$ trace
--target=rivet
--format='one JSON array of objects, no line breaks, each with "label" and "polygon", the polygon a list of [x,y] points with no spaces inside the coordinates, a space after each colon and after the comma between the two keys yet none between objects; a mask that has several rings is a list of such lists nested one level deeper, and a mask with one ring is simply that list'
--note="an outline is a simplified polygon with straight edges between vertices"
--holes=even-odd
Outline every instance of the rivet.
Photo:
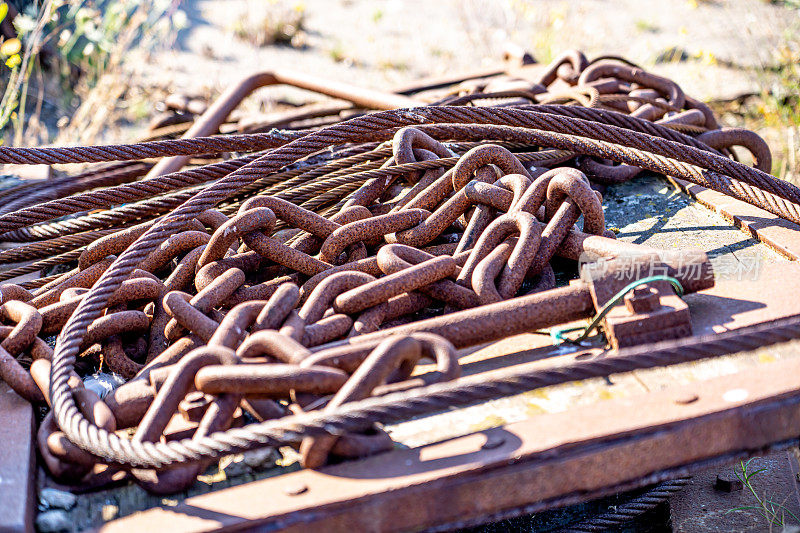
[{"label": "rivet", "polygon": [[482,445],[481,449],[494,449],[499,447],[505,443],[505,438],[499,435],[491,434],[487,438],[486,442]]},{"label": "rivet", "polygon": [[675,403],[682,405],[690,404],[699,400],[699,396],[694,393],[686,393],[679,396],[674,399]]},{"label": "rivet", "polygon": [[303,494],[309,490],[307,485],[301,483],[289,485],[284,488],[284,492],[288,495],[293,496]]}]

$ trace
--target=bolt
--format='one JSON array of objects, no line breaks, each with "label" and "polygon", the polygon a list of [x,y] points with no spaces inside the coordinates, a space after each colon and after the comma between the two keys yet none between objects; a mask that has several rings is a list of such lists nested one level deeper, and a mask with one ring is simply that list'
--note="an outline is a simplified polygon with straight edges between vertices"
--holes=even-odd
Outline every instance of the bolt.
[{"label": "bolt", "polygon": [[717,490],[725,492],[731,492],[743,490],[743,483],[734,473],[719,473],[717,477],[714,487]]},{"label": "bolt", "polygon": [[634,289],[632,292],[625,296],[625,305],[629,312],[634,313],[646,313],[651,312],[660,307],[660,298],[657,290],[647,286],[641,286]]},{"label": "bolt", "polygon": [[180,403],[178,409],[186,421],[191,422],[199,423],[206,411],[210,403],[210,397],[199,391],[191,391]]}]

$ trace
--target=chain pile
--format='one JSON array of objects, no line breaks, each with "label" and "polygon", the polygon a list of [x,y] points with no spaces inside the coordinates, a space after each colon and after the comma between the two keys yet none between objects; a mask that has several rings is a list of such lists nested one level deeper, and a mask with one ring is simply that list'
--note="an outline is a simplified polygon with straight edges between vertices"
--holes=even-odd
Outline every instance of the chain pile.
[{"label": "chain pile", "polygon": [[[304,466],[318,468],[334,457],[359,457],[390,449],[394,443],[379,423],[555,382],[620,371],[613,358],[598,368],[577,364],[556,375],[504,375],[491,380],[460,378],[456,349],[589,316],[595,311],[587,284],[557,287],[551,260],[557,256],[576,261],[581,254],[610,258],[626,253],[652,260],[654,249],[615,241],[604,225],[602,187],[632,179],[644,170],[679,177],[743,200],[792,221],[800,222],[800,189],[770,176],[770,153],[763,140],[750,130],[720,129],[711,111],[672,82],[612,57],[590,62],[579,52],[569,52],[546,68],[537,80],[505,77],[471,80],[443,91],[418,91],[420,107],[371,113],[340,106],[301,112],[280,122],[242,125],[244,133],[110,146],[0,149],[0,162],[28,164],[102,163],[89,171],[41,184],[24,184],[1,192],[0,239],[25,244],[0,252],[0,263],[35,262],[0,273],[3,281],[60,264],[70,270],[25,283],[0,285],[0,376],[27,401],[53,406],[38,430],[39,451],[54,479],[66,483],[87,483],[98,461],[126,469],[146,489],[165,494],[186,489],[210,462],[228,453],[267,445],[292,444],[299,448]],[[163,175],[150,175],[149,159],[174,156],[215,157],[229,157]],[[110,369],[128,381],[102,399],[84,386],[80,374]],[[684,357],[697,358],[721,351],[710,338]],[[749,149],[755,162],[752,168],[733,159],[733,145]],[[625,367],[667,363],[669,357],[625,359]],[[754,341],[732,335],[723,349],[737,350]],[[709,285],[688,277],[681,280],[687,293]],[[424,359],[434,361],[437,370],[421,373],[417,367]],[[58,334],[55,353],[43,339]],[[117,431],[136,428],[130,440]]]}]

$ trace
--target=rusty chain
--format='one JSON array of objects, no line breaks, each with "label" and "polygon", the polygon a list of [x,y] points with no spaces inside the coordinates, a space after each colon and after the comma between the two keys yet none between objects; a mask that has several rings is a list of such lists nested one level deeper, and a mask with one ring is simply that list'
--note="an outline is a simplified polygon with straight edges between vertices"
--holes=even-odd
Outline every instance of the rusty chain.
[{"label": "rusty chain", "polygon": [[[51,474],[62,482],[78,483],[98,460],[134,468],[131,475],[150,492],[171,493],[189,486],[203,467],[220,456],[261,446],[295,445],[307,467],[322,466],[330,456],[357,457],[392,448],[391,438],[377,424],[557,383],[700,358],[796,337],[796,318],[711,337],[622,350],[610,358],[549,370],[514,368],[485,377],[461,378],[456,349],[590,316],[621,286],[591,279],[557,288],[550,260],[557,256],[576,261],[582,253],[606,259],[625,253],[648,265],[656,260],[691,293],[713,284],[706,256],[700,252],[689,262],[696,277],[652,248],[617,242],[606,229],[602,206],[603,184],[625,182],[645,170],[687,179],[800,223],[800,189],[766,174],[772,162],[765,142],[752,131],[719,128],[710,109],[685,94],[676,83],[615,58],[589,62],[579,51],[559,56],[535,81],[508,77],[469,81],[427,98],[436,105],[363,114],[339,121],[339,107],[311,114],[331,118],[320,128],[300,127],[308,112],[265,132],[148,141],[126,145],[53,148],[0,148],[0,163],[43,164],[115,161],[58,181],[55,188],[19,186],[0,193],[12,206],[0,212],[2,239],[28,243],[0,253],[0,264],[40,260],[2,274],[3,279],[55,265],[78,266],[63,274],[49,276],[32,292],[14,284],[0,284],[0,377],[28,401],[53,405],[39,429],[39,449]],[[75,370],[77,364],[111,370],[128,381],[103,399],[88,394]],[[138,180],[151,166],[136,160],[213,154],[227,159]],[[185,437],[165,433],[174,416],[193,428]],[[733,145],[753,154],[752,168],[730,158]],[[433,360],[437,370],[420,372],[420,360]],[[58,334],[55,354],[42,339]],[[259,422],[243,427],[242,410]],[[113,431],[136,427],[130,440]],[[615,265],[628,281],[635,273]]]}]

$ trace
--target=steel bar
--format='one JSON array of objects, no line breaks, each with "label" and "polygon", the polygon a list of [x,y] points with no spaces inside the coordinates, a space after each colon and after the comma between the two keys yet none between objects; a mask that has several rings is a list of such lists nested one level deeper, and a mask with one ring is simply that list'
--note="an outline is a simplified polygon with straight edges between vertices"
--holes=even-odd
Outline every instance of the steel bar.
[{"label": "steel bar", "polygon": [[[257,89],[265,86],[283,84],[309,90],[351,102],[359,106],[371,109],[389,109],[415,107],[420,104],[414,99],[396,94],[380,92],[351,85],[345,83],[322,79],[305,73],[286,70],[276,70],[250,75],[228,89],[194,123],[182,137],[187,138],[200,137],[214,134],[230,113],[247,96]],[[148,172],[147,177],[159,176],[180,170],[189,159],[185,156],[174,156],[162,160]]]}]

